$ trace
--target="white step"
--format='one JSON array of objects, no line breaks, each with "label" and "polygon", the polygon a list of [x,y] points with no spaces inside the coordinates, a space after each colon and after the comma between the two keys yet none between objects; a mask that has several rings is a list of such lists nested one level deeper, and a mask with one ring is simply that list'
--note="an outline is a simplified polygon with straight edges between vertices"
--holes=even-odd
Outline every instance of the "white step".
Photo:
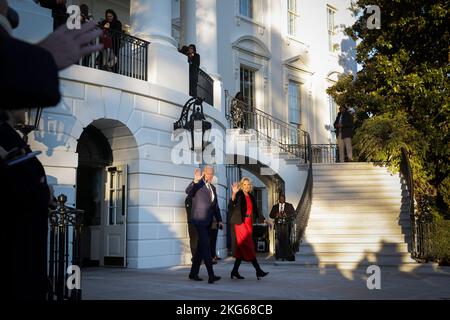
[{"label": "white step", "polygon": [[318,181],[313,179],[313,188],[327,188],[338,189],[342,187],[357,187],[361,186],[374,188],[378,187],[383,188],[389,188],[393,187],[400,188],[401,184],[397,181],[381,180],[383,181],[367,180],[357,180],[359,179],[353,180],[350,179],[346,180],[338,180],[340,181],[332,180],[324,181],[326,180]]},{"label": "white step", "polygon": [[313,174],[313,182],[321,184],[326,183],[330,185],[338,185],[345,184],[348,182],[369,182],[374,185],[375,183],[383,185],[386,184],[391,184],[396,183],[400,188],[400,181],[395,177],[381,175],[372,177],[369,179],[366,175],[362,176],[355,176],[349,175],[338,177],[326,175],[321,176],[317,176]]},{"label": "white step", "polygon": [[[365,228],[369,228],[373,226],[380,227],[388,227],[386,228],[397,226],[401,226],[396,219],[392,218],[393,219],[356,219],[358,220],[352,219],[344,219],[346,218],[338,219],[324,219],[310,218],[308,221],[308,228],[319,228],[327,226],[327,227],[344,228],[349,227],[353,228],[358,227]],[[406,220],[403,220],[405,223],[410,221]],[[407,227],[406,223],[403,227]]]},{"label": "white step", "polygon": [[313,168],[316,170],[354,170],[370,169],[381,170],[387,170],[387,167],[383,166],[376,166],[372,164],[368,163],[361,162],[353,163],[341,163],[332,162],[328,163],[313,163]]},{"label": "white step", "polygon": [[[350,228],[352,227],[342,228],[335,228],[333,227],[323,228],[308,227],[306,233],[308,236],[313,235],[350,235],[348,234],[355,235],[369,235],[376,234],[381,236],[384,235],[402,235],[402,228],[399,226],[394,226],[389,228],[383,227],[362,228],[360,227]],[[404,233],[405,232],[410,229],[404,229]]]},{"label": "white step", "polygon": [[330,234],[309,234],[307,229],[304,239],[305,243],[313,244],[318,243],[331,243],[329,242],[338,243],[376,243],[380,242],[397,243],[404,243],[406,239],[404,234],[394,234],[388,235],[372,234],[356,235],[348,234],[342,235]]},{"label": "white step", "polygon": [[331,209],[312,206],[310,216],[318,215],[322,215],[329,216],[327,215],[336,216],[352,217],[361,218],[362,215],[366,218],[377,217],[409,217],[409,211],[405,210],[400,210],[397,208],[393,209],[365,208],[357,208],[353,209],[343,208],[335,208]]},{"label": "white step", "polygon": [[398,253],[391,255],[379,253],[321,253],[318,255],[306,254],[302,254],[300,251],[296,256],[296,261],[302,261],[310,263],[341,263],[339,262],[357,263],[366,260],[374,264],[381,265],[393,265],[405,263],[416,263],[411,257],[409,253]]},{"label": "white step", "polygon": [[334,188],[324,183],[317,183],[313,185],[313,195],[324,193],[340,193],[353,192],[370,193],[374,194],[380,192],[398,192],[399,195],[402,192],[408,195],[408,191],[400,186],[399,184],[375,185],[375,184],[351,185],[345,185],[338,188]]},{"label": "white step", "polygon": [[385,199],[394,199],[401,203],[402,198],[399,193],[377,192],[368,193],[350,192],[337,192],[333,193],[329,192],[314,193],[313,191],[313,200],[323,200],[344,199],[348,199],[352,201],[356,199],[375,199],[379,201],[383,201]]},{"label": "white step", "polygon": [[358,176],[362,176],[367,178],[367,179],[371,178],[370,179],[378,177],[393,177],[398,178],[398,176],[396,175],[392,175],[386,171],[376,170],[371,169],[369,170],[341,170],[337,171],[327,170],[319,170],[313,171],[313,175],[316,177],[324,177],[322,176],[331,177],[335,177]]},{"label": "white step", "polygon": [[329,252],[327,253],[364,252],[369,252],[378,253],[383,247],[383,253],[393,254],[396,253],[408,253],[408,245],[405,243],[384,244],[378,243],[315,243],[317,244],[307,245],[302,244],[300,247],[299,252],[304,255],[311,254]]}]

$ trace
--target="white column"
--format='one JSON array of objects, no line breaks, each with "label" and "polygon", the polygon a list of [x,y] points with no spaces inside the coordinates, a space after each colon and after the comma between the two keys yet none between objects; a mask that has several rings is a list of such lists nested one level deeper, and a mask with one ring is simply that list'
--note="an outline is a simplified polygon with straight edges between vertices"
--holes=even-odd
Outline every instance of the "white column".
[{"label": "white column", "polygon": [[201,64],[200,68],[209,74],[214,80],[214,106],[220,110],[222,98],[222,87],[221,78],[218,72],[218,42],[217,38],[218,34],[217,17],[218,17],[217,8],[217,0],[182,0],[181,5],[181,19],[182,39],[183,45],[196,44],[197,52],[201,56]]},{"label": "white column", "polygon": [[161,43],[170,46],[174,46],[175,42],[171,35],[172,25],[172,5],[171,1],[163,0],[130,0],[130,22],[133,34],[137,37],[155,43]]},{"label": "white column", "polygon": [[19,16],[19,25],[13,32],[14,37],[33,43],[37,43],[48,35],[53,31],[53,19],[50,9],[43,8],[32,0],[8,0],[9,6],[16,10]]},{"label": "white column", "polygon": [[189,90],[189,70],[186,57],[178,52],[175,41],[172,37],[172,1],[164,0],[130,0],[130,22],[133,35],[144,40],[150,41],[149,49],[148,68],[149,81],[169,88],[175,90],[188,94]]}]

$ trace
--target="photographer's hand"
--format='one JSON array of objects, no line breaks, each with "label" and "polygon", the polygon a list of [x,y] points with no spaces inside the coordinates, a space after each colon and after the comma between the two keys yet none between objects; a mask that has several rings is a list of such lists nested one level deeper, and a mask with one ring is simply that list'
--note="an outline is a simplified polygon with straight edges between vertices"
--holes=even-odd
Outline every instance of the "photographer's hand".
[{"label": "photographer's hand", "polygon": [[41,42],[38,45],[51,53],[59,70],[65,69],[85,56],[103,49],[103,44],[98,44],[92,45],[92,41],[99,37],[102,33],[102,30],[98,28],[94,21],[83,24],[79,30],[69,30],[66,25],[62,25]]}]

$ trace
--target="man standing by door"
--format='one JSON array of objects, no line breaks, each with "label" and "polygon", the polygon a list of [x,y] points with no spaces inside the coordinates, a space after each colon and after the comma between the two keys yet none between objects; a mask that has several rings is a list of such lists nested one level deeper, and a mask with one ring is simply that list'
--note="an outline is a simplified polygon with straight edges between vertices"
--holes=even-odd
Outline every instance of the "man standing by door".
[{"label": "man standing by door", "polygon": [[186,193],[192,198],[191,219],[191,223],[195,226],[198,236],[198,245],[193,260],[191,270],[189,275],[189,279],[197,281],[203,280],[198,275],[202,259],[207,269],[209,278],[207,283],[213,283],[221,278],[214,275],[212,264],[211,250],[210,245],[210,231],[212,222],[214,217],[220,227],[223,227],[221,215],[218,205],[216,189],[211,183],[214,175],[214,169],[209,166],[205,166],[202,172],[198,167],[194,173],[194,179],[186,189]]}]

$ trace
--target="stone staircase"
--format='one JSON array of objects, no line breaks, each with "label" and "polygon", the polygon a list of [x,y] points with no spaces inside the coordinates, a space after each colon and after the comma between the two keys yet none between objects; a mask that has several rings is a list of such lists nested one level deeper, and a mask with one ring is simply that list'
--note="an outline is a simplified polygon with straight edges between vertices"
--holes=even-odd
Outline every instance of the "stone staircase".
[{"label": "stone staircase", "polygon": [[334,163],[332,164],[313,164],[313,196],[310,217],[303,241],[297,254],[295,264],[308,265],[331,266],[346,269],[353,269],[358,266],[375,264],[381,266],[397,266],[417,263],[411,258],[408,249],[410,226],[407,205],[402,203],[403,188],[399,177],[393,176],[385,168],[375,166],[369,163]]}]

